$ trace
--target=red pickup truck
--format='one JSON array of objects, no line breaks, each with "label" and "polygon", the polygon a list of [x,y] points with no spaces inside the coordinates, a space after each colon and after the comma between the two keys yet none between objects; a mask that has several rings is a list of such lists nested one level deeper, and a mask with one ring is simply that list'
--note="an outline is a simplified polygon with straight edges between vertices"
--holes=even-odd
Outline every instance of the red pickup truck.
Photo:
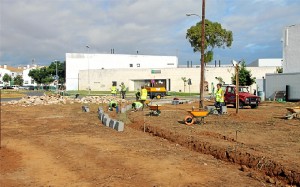
[{"label": "red pickup truck", "polygon": [[[257,108],[260,102],[260,97],[257,96],[249,93],[248,87],[244,86],[239,86],[239,107],[242,108],[245,106],[251,106],[251,108]],[[233,104],[235,108],[236,102],[236,89],[235,85],[224,85],[226,86],[222,86],[222,88],[224,91],[224,97],[225,105],[232,104]]]}]

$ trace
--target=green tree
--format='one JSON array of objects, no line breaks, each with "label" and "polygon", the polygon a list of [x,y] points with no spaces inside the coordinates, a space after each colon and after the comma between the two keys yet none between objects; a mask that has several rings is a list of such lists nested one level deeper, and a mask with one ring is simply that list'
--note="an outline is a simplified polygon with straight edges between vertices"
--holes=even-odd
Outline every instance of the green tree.
[{"label": "green tree", "polygon": [[54,81],[54,78],[49,71],[47,67],[41,67],[43,68],[35,69],[30,70],[28,75],[38,84],[48,84]]},{"label": "green tree", "polygon": [[222,77],[215,77],[216,80],[218,80],[218,83],[222,84],[226,83],[224,82]]},{"label": "green tree", "polygon": [[[252,76],[251,71],[246,69],[246,62],[244,61],[242,61],[239,67],[239,85],[242,86],[249,86],[253,84],[254,82],[255,84],[255,78],[252,78]],[[234,84],[235,86],[236,82],[236,74],[233,74],[232,78],[231,76],[232,84]]]},{"label": "green tree", "polygon": [[[206,19],[205,22],[205,36],[204,51],[205,51],[204,55],[204,59],[205,63],[211,62],[213,59],[213,49],[216,47],[221,48],[229,47],[232,45],[233,37],[232,31],[227,30],[222,28],[221,24],[217,22],[212,22]],[[198,52],[197,51],[201,52],[201,44],[202,38],[201,29],[202,21],[200,21],[194,26],[192,26],[187,30],[186,37],[189,41],[192,47],[194,52]]]},{"label": "green tree", "polygon": [[186,77],[181,77],[182,81],[183,79],[184,85],[184,93],[185,91],[186,85],[187,81],[188,81]]},{"label": "green tree", "polygon": [[22,86],[23,85],[23,81],[24,81],[21,75],[17,75],[14,79],[14,84],[17,85]]},{"label": "green tree", "polygon": [[5,82],[9,83],[12,79],[12,77],[10,75],[6,74],[5,74],[2,79],[4,83]]},{"label": "green tree", "polygon": [[[64,84],[65,82],[65,61],[63,62],[57,61],[53,61],[55,62],[51,62],[51,63],[48,67],[44,67],[37,69],[31,69],[28,75],[38,84],[46,84],[46,85],[53,82],[55,80],[56,76],[56,69],[57,71],[58,79],[59,83]],[[56,67],[57,65],[57,69]]]},{"label": "green tree", "polygon": [[58,81],[60,84],[64,84],[65,82],[65,61],[63,62],[57,61],[53,61],[55,62],[52,62],[48,68],[49,73],[54,77],[55,77],[56,73],[56,62],[57,64],[57,69]]}]

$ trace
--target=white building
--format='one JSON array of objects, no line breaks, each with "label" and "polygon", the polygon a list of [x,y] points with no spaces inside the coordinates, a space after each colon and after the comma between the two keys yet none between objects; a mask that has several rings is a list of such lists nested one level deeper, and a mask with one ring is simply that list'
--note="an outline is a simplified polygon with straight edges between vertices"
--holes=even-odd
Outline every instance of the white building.
[{"label": "white building", "polygon": [[[175,56],[160,56],[138,55],[112,54],[92,54],[70,53],[66,53],[66,90],[77,90],[79,82],[79,70],[88,70],[88,75],[92,70],[111,69],[133,69],[156,68],[177,68],[178,64],[178,58]],[[87,87],[91,86],[90,84],[94,81],[91,76],[87,75]],[[113,74],[109,74],[107,78],[113,76]]]},{"label": "white building", "polygon": [[247,67],[282,67],[282,59],[278,58],[274,58],[272,59],[258,59],[247,65]]},{"label": "white building", "polygon": [[300,24],[296,25],[292,25],[285,28],[283,34],[283,72],[286,73],[295,73],[295,72],[299,73],[300,71]]},{"label": "white building", "polygon": [[299,85],[300,76],[300,24],[296,25],[286,26],[283,31],[282,43],[283,47],[283,74],[266,74],[266,97],[272,99],[277,91],[286,91],[288,86],[289,90],[288,96],[290,100],[300,100],[300,83]]},{"label": "white building", "polygon": [[[13,84],[13,80],[16,76],[21,75],[23,74],[21,73],[23,73],[21,68],[17,68],[5,65],[0,65],[0,86],[10,85]],[[3,77],[5,74],[9,74],[7,75],[11,76],[12,80],[11,82],[5,82],[3,81]]]},{"label": "white building", "polygon": [[10,84],[3,81],[3,77],[6,73],[7,74],[11,76],[11,71],[7,69],[7,65],[3,65],[3,67],[1,64],[0,69],[0,86],[5,86],[3,85]]},{"label": "white building", "polygon": [[33,65],[33,66],[28,65],[24,67],[23,70],[23,86],[35,86],[37,85],[35,81],[28,75],[30,71],[31,70],[39,68],[37,65]]},{"label": "white building", "polygon": [[[79,71],[79,79],[78,90],[88,90],[87,84],[90,83],[91,90],[96,91],[109,91],[113,81],[118,85],[123,81],[130,91],[133,91],[142,86],[140,85],[150,84],[151,80],[155,80],[155,84],[160,84],[163,86],[165,86],[168,91],[185,92],[192,92],[197,93],[200,89],[200,68],[146,68],[142,69],[118,69],[117,71],[114,69],[104,69],[82,70]],[[217,77],[221,77],[225,83],[230,84],[231,82],[231,78],[235,72],[235,68],[232,66],[222,66],[220,67],[205,67],[205,88],[208,89],[208,93],[212,92],[211,91],[212,82],[215,87],[218,82]],[[252,76],[258,79],[262,79],[267,73],[276,73],[276,67],[247,67],[247,70],[251,70]],[[181,77],[190,78],[193,85],[188,85],[184,86],[184,83]],[[251,91],[257,90],[257,86],[258,85],[254,84]],[[89,82],[88,77],[90,77],[90,82]]]}]

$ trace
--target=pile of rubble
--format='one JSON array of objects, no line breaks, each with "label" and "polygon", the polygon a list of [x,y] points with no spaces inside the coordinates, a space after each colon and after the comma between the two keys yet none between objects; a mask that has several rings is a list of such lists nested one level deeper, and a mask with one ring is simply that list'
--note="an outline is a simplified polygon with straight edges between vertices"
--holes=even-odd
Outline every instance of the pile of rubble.
[{"label": "pile of rubble", "polygon": [[4,103],[2,104],[4,105],[8,104],[9,105],[29,106],[40,105],[62,104],[68,104],[79,103],[86,104],[91,103],[96,104],[109,103],[109,101],[113,100],[120,103],[127,103],[127,101],[123,99],[111,96],[88,96],[80,98],[71,97],[67,96],[62,96],[58,94],[51,94],[53,95],[33,96],[26,96],[19,100],[15,100]]}]

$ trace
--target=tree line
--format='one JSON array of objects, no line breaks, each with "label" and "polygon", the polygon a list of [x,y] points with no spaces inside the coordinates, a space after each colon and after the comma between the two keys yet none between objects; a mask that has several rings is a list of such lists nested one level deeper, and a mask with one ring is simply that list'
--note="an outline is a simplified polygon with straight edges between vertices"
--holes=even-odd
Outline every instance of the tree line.
[{"label": "tree line", "polygon": [[[65,61],[63,62],[58,61],[54,61],[48,66],[47,66],[40,68],[30,70],[28,74],[38,85],[42,84],[44,85],[48,85],[52,83],[56,80],[57,80],[57,84],[63,84],[65,83],[65,79],[66,65]],[[6,74],[2,77],[3,82],[8,82],[13,81],[15,86],[16,85],[23,86],[24,78],[20,75],[15,76],[17,77],[11,78],[13,77],[7,74]],[[57,78],[56,76],[57,73]]]}]

